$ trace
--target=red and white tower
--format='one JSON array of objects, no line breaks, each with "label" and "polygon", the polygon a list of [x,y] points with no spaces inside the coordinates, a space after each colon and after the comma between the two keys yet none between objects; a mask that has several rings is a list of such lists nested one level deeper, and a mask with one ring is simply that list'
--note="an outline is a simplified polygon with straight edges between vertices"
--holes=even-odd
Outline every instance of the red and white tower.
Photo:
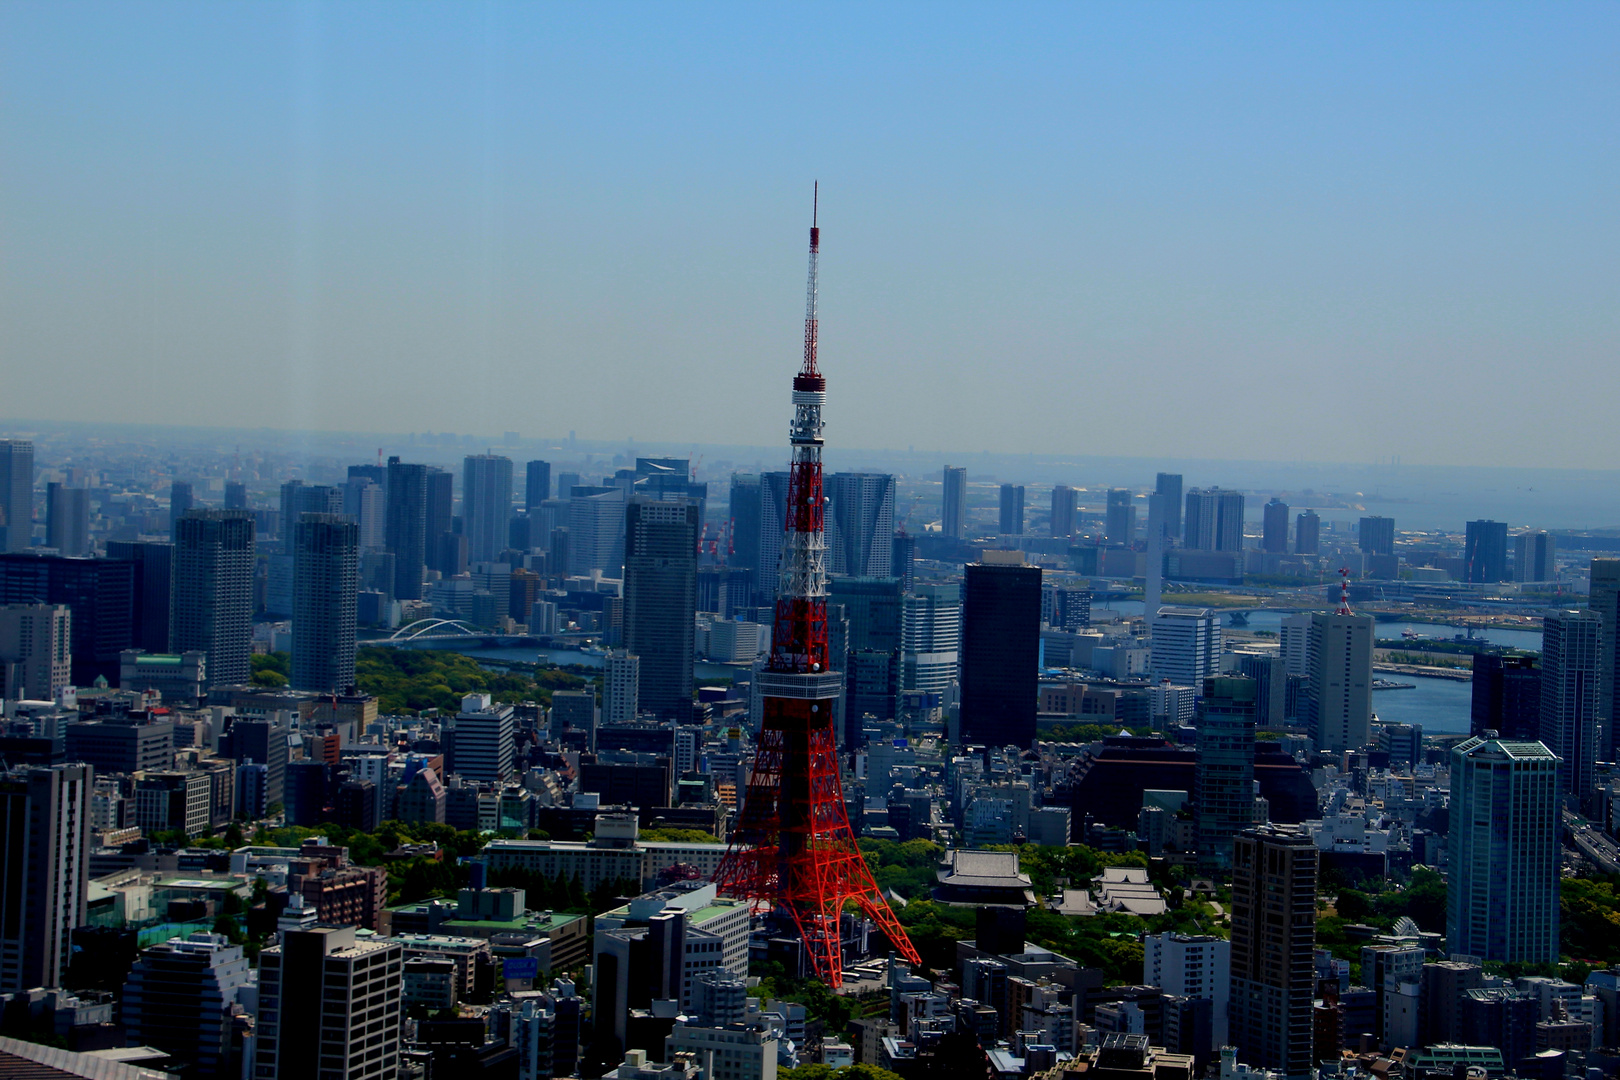
[{"label": "red and white tower", "polygon": [[921,959],[879,890],[858,848],[845,811],[833,723],[834,703],[842,692],[843,674],[829,669],[826,554],[822,462],[825,380],[818,368],[817,273],[819,230],[814,213],[811,227],[803,364],[793,383],[794,418],[790,430],[791,461],[771,655],[757,679],[763,699],[763,717],[754,769],[732,845],[713,878],[724,895],[752,900],[758,910],[769,907],[791,919],[797,929],[815,975],[836,990],[842,986],[841,914],[851,902],[878,926],[899,954],[915,965]]}]

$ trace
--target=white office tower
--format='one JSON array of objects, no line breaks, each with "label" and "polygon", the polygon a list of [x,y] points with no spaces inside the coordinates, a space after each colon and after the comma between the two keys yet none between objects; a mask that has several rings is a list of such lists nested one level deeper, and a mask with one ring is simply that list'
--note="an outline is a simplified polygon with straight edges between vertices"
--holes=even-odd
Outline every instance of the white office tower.
[{"label": "white office tower", "polygon": [[1212,1049],[1224,1045],[1228,1037],[1228,1007],[1230,988],[1230,941],[1208,935],[1191,935],[1167,932],[1144,937],[1144,984],[1161,988],[1167,994],[1181,997],[1209,999],[1213,1004]]},{"label": "white office tower", "polygon": [[512,706],[494,703],[490,694],[469,694],[463,698],[461,708],[449,733],[448,771],[470,781],[482,781],[498,784],[505,782],[512,772],[514,749],[514,722]]},{"label": "white office tower", "polygon": [[71,683],[71,610],[65,605],[29,604],[0,604],[0,690],[8,700],[55,701],[58,693]]},{"label": "white office tower", "polygon": [[962,621],[961,585],[957,583],[918,583],[913,592],[903,598],[901,637],[903,689],[936,693],[948,698],[952,684],[958,680]]},{"label": "white office tower", "polygon": [[1174,684],[1201,687],[1205,678],[1218,672],[1222,646],[1219,619],[1210,609],[1166,605],[1161,607],[1151,623],[1150,671],[1155,679],[1168,679]]},{"label": "white office tower", "polygon": [[280,943],[263,951],[260,960],[260,1001],[253,1080],[341,1077],[351,1080],[394,1080],[399,1074],[400,1027],[403,1013],[401,944],[383,939],[357,941],[354,927],[319,926],[284,934]]},{"label": "white office tower", "polygon": [[1310,673],[1309,656],[1309,643],[1312,614],[1305,612],[1283,616],[1280,627],[1280,651],[1284,662],[1286,674],[1308,679]]},{"label": "white office tower", "polygon": [[1306,721],[1317,750],[1333,751],[1356,750],[1369,744],[1371,716],[1373,617],[1365,615],[1312,612],[1308,646],[1309,665],[1306,710]]},{"label": "white office tower", "polygon": [[384,488],[369,477],[351,477],[343,487],[344,514],[353,519],[357,523],[359,534],[359,546],[362,551],[380,551],[386,549],[386,502]]},{"label": "white office tower", "polygon": [[604,682],[603,722],[607,724],[622,724],[634,722],[638,711],[638,685],[640,674],[639,657],[624,650],[614,650],[605,659]]}]

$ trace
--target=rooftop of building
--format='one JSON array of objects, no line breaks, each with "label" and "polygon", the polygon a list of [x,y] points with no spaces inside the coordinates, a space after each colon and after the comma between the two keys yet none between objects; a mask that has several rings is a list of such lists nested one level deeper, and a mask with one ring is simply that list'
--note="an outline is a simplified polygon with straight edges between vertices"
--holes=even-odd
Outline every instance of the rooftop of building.
[{"label": "rooftop of building", "polygon": [[963,850],[947,851],[938,872],[938,880],[946,885],[974,888],[1029,888],[1032,878],[1020,871],[1017,852]]}]

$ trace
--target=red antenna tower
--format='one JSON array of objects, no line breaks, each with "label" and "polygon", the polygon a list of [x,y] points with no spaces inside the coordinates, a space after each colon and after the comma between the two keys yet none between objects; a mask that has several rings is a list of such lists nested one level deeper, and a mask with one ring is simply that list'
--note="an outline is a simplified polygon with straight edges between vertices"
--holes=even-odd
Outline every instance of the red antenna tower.
[{"label": "red antenna tower", "polygon": [[794,420],[789,434],[792,452],[771,656],[758,677],[764,712],[754,768],[732,844],[713,878],[724,895],[753,901],[756,911],[769,908],[795,926],[814,974],[836,991],[842,987],[841,914],[851,901],[877,925],[900,955],[914,965],[922,962],[864,862],[844,808],[832,708],[842,689],[842,673],[829,670],[826,551],[821,453],[826,381],[818,370],[818,213],[812,212],[803,364],[793,383]]},{"label": "red antenna tower", "polygon": [[1341,579],[1341,592],[1340,603],[1335,614],[1340,615],[1352,615],[1353,613],[1349,605],[1348,594],[1349,571],[1347,567],[1341,567],[1340,573]]}]

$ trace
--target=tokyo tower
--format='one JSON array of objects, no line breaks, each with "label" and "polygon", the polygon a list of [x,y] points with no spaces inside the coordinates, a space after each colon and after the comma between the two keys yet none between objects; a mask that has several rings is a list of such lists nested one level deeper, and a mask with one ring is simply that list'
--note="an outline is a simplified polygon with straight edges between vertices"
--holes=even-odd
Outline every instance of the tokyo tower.
[{"label": "tokyo tower", "polygon": [[768,907],[795,924],[814,975],[836,990],[843,984],[840,915],[851,902],[887,936],[894,950],[913,964],[921,964],[918,954],[878,888],[858,848],[844,806],[833,723],[834,703],[842,692],[843,674],[829,669],[826,554],[822,462],[825,379],[818,369],[818,223],[813,211],[802,366],[793,382],[790,469],[771,653],[767,664],[757,677],[764,705],[756,759],[731,847],[713,878],[722,894],[753,901],[757,910]]}]

